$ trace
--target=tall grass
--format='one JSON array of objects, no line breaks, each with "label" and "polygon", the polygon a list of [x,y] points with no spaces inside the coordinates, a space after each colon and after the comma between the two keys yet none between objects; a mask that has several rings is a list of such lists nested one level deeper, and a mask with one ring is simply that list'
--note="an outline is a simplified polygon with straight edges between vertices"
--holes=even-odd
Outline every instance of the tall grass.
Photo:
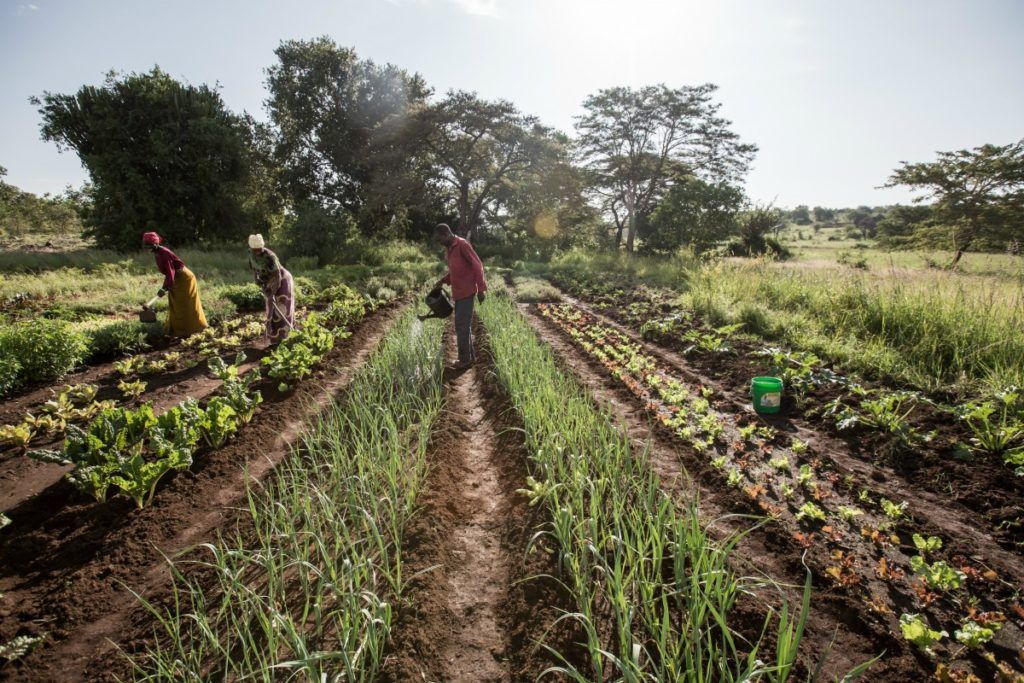
[{"label": "tall grass", "polygon": [[1024,287],[1008,281],[959,276],[943,272],[885,273],[859,273],[829,270],[781,268],[768,263],[717,264],[692,271],[682,301],[715,324],[743,322],[746,330],[830,358],[871,375],[891,375],[925,389],[999,387],[1024,383]]},{"label": "tall grass", "polygon": [[551,524],[537,536],[549,538],[557,549],[562,579],[575,598],[576,611],[562,618],[575,621],[583,632],[590,670],[584,670],[563,657],[564,664],[551,670],[577,681],[595,680],[720,682],[761,680],[782,682],[788,680],[801,639],[808,607],[809,593],[795,615],[784,605],[780,613],[769,613],[763,629],[775,628],[779,643],[772,651],[764,647],[763,630],[756,628],[748,641],[738,633],[733,615],[740,596],[753,587],[754,581],[735,575],[728,560],[743,534],[717,542],[709,537],[698,520],[695,501],[675,502],[662,492],[643,455],[636,454],[627,435],[614,427],[609,415],[596,410],[578,385],[558,368],[548,348],[541,344],[514,306],[503,296],[494,296],[479,309],[491,343],[497,375],[522,420],[531,461],[530,497],[550,510]]},{"label": "tall grass", "polygon": [[[394,614],[388,596],[401,595],[406,581],[400,551],[403,527],[413,513],[426,468],[425,455],[430,429],[442,406],[439,323],[422,324],[405,315],[353,381],[345,397],[308,431],[302,449],[280,465],[266,487],[250,487],[245,513],[252,529],[223,536],[173,563],[174,603],[166,610],[145,602],[160,624],[152,647],[133,659],[135,680],[170,681],[250,680],[371,681],[378,667]],[[197,565],[206,572],[184,573],[188,565]]]}]

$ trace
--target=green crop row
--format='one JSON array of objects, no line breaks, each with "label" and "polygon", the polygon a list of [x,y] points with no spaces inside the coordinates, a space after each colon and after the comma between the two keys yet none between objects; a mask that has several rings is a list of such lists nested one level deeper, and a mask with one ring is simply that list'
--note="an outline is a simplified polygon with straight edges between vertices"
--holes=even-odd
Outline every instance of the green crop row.
[{"label": "green crop row", "polygon": [[250,488],[241,531],[225,534],[190,558],[207,570],[202,581],[182,573],[183,562],[174,563],[174,600],[167,609],[146,603],[159,622],[158,636],[148,651],[134,659],[136,681],[276,680],[373,680],[394,617],[390,599],[402,594],[406,581],[400,553],[402,530],[413,512],[426,469],[425,455],[430,431],[442,405],[439,323],[413,324],[412,315],[403,316],[355,378],[343,398],[310,428],[301,448],[279,466],[267,484]]},{"label": "green crop row", "polygon": [[551,670],[575,680],[784,681],[790,678],[801,640],[810,599],[809,583],[805,588],[802,607],[794,611],[784,600],[777,611],[766,605],[765,631],[775,634],[773,650],[763,637],[751,642],[737,634],[731,618],[739,596],[752,587],[732,570],[729,559],[743,534],[716,541],[708,536],[698,518],[695,504],[674,501],[661,490],[643,455],[635,452],[627,435],[615,428],[608,414],[597,411],[580,387],[557,367],[549,349],[542,345],[513,305],[504,297],[495,297],[479,310],[488,331],[498,377],[521,419],[531,457],[528,496],[551,511],[551,524],[539,534],[556,547],[563,581],[575,598],[576,611],[562,618],[575,620],[584,633],[590,670],[582,670],[563,657],[563,665]]},{"label": "green crop row", "polygon": [[[239,378],[236,370],[224,383],[224,395],[211,398],[203,408],[191,397],[157,417],[148,402],[135,409],[112,407],[104,408],[84,429],[72,424],[66,425],[64,445],[60,451],[41,449],[29,451],[27,455],[36,460],[74,467],[66,476],[76,489],[91,496],[98,502],[105,502],[112,486],[131,497],[140,509],[151,501],[158,483],[170,471],[188,469],[201,442],[214,449],[222,447],[233,434],[253,417],[256,407],[262,400],[260,393],[250,391],[250,384],[258,378],[258,372]],[[212,363],[211,367],[223,377],[229,374],[223,361]]]}]

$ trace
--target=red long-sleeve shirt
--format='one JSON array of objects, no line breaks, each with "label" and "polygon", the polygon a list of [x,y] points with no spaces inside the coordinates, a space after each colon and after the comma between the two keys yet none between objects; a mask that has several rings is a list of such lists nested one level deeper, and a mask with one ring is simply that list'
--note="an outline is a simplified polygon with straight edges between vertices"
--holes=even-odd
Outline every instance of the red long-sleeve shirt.
[{"label": "red long-sleeve shirt", "polygon": [[164,275],[164,281],[162,288],[169,291],[173,285],[176,272],[185,266],[184,262],[171,251],[165,247],[159,246],[154,251],[157,267],[160,272]]},{"label": "red long-sleeve shirt", "polygon": [[448,271],[442,280],[443,283],[450,284],[452,291],[452,298],[457,301],[487,290],[482,263],[472,246],[467,240],[456,236],[447,251]]}]

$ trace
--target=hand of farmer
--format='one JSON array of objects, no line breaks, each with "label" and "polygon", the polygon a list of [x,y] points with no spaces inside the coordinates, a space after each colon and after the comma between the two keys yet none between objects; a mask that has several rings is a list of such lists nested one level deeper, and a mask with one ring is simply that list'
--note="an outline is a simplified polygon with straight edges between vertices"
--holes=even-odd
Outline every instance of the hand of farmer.
[{"label": "hand of farmer", "polygon": [[485,299],[485,294],[484,292],[480,292],[477,294],[477,298],[479,303],[483,303]]},{"label": "hand of farmer", "polygon": [[435,290],[441,289],[444,283],[443,280],[438,280],[434,285],[432,289]]},{"label": "hand of farmer", "polygon": [[164,288],[160,288],[157,293],[157,298],[161,298],[168,292]]}]

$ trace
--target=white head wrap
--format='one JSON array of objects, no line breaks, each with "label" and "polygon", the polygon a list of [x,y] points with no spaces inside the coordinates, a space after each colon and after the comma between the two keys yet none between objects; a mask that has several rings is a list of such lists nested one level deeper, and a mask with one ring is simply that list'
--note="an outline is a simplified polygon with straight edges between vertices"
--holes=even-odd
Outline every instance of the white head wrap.
[{"label": "white head wrap", "polygon": [[253,234],[248,237],[248,244],[250,249],[260,249],[264,248],[265,243],[262,234]]}]

